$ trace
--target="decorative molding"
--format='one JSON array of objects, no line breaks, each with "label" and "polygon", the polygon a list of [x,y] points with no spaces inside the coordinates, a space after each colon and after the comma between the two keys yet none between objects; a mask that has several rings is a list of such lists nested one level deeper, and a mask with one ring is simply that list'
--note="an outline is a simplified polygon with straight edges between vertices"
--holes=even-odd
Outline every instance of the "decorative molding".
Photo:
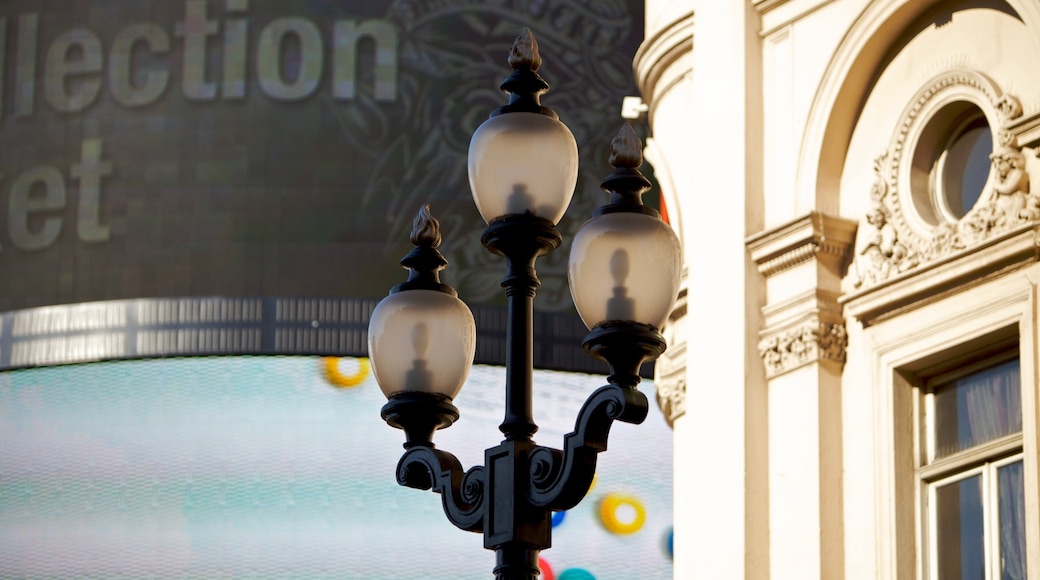
[{"label": "decorative molding", "polygon": [[759,272],[769,277],[814,259],[823,260],[829,264],[839,265],[847,256],[855,236],[856,222],[816,212],[810,214],[769,231],[749,237],[746,241],[746,245],[758,267]]},{"label": "decorative molding", "polygon": [[[889,280],[966,250],[979,247],[988,241],[1020,226],[1040,220],[1040,197],[1031,192],[1020,137],[1034,129],[1033,124],[1013,122],[1022,116],[1022,106],[1015,96],[1004,94],[983,75],[970,70],[956,69],[937,76],[920,91],[905,112],[891,145],[874,160],[875,180],[869,191],[871,206],[860,225],[853,262],[845,283],[847,294],[860,294]],[[981,108],[995,128],[998,145],[990,156],[992,164],[989,181],[974,207],[955,223],[933,217],[929,219],[920,215],[916,208],[925,203],[934,203],[931,192],[914,191],[910,173],[918,141],[926,132],[931,116],[946,106],[959,101],[968,101]]]},{"label": "decorative molding", "polygon": [[1014,135],[1019,147],[1032,147],[1037,148],[1035,152],[1040,157],[1040,111],[1031,115],[1015,118],[1014,122],[1005,127],[1010,133]]},{"label": "decorative molding", "polygon": [[656,401],[663,414],[666,421],[670,427],[674,427],[674,421],[679,417],[685,414],[686,410],[686,386],[685,373],[682,373],[673,380],[665,381],[658,381],[656,389]]},{"label": "decorative molding", "polygon": [[778,30],[804,19],[819,10],[831,4],[837,0],[752,0],[752,5],[762,19],[762,24],[760,36],[765,37],[769,36]]},{"label": "decorative molding", "polygon": [[[856,231],[856,222],[816,212],[807,215],[769,231],[747,238],[746,246],[759,271],[766,278],[767,304],[762,307],[764,329],[760,334],[758,350],[763,362],[767,379],[811,363],[826,361],[840,365],[844,363],[847,343],[839,296],[838,281],[850,254]],[[773,284],[769,280],[776,277],[784,279]]]},{"label": "decorative molding", "polygon": [[816,316],[822,319],[832,321],[842,321],[842,307],[839,301],[839,293],[816,288],[812,288],[800,294],[781,301],[772,302],[761,308],[764,319],[765,327],[775,333],[779,329],[786,328],[798,321],[803,321],[808,315]]},{"label": "decorative molding", "polygon": [[692,63],[682,61],[692,57],[694,38],[694,12],[691,10],[646,37],[634,56],[633,65],[637,85],[645,103],[649,106],[648,119],[652,127],[656,102],[675,84],[688,76],[691,71]]},{"label": "decorative molding", "polygon": [[860,321],[865,327],[911,308],[939,300],[953,291],[981,284],[1006,272],[1040,260],[1040,224],[1023,224],[1017,228],[991,238],[978,247],[967,249],[924,265],[914,270],[893,276],[880,284],[860,292],[843,295],[840,299],[845,314]]},{"label": "decorative molding", "polygon": [[654,378],[656,390],[656,401],[668,424],[672,427],[674,420],[686,413],[687,334],[685,327],[687,323],[687,271],[684,270],[677,300],[667,322],[662,330],[669,347],[656,361]]},{"label": "decorative molding", "polygon": [[844,322],[826,322],[814,317],[798,325],[770,334],[759,342],[758,349],[766,369],[767,379],[812,363],[822,361],[833,361],[842,366],[846,359],[846,352],[848,340]]}]

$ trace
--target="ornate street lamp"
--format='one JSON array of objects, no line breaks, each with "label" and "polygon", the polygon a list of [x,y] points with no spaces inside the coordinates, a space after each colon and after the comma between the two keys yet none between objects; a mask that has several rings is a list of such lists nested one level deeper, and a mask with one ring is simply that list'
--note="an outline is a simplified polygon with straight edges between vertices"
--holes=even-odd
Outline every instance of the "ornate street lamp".
[{"label": "ornate street lamp", "polygon": [[577,233],[570,256],[569,283],[577,311],[591,331],[582,344],[588,354],[609,364],[608,384],[591,394],[579,412],[573,432],[565,436],[562,450],[538,445],[531,439],[537,428],[532,415],[532,302],[540,283],[535,271],[535,259],[556,249],[562,240],[555,226],[568,207],[577,177],[577,148],[573,137],[554,112],[538,102],[549,85],[536,73],[541,61],[534,38],[527,29],[515,41],[508,59],[513,71],[501,87],[511,94],[508,104],[496,110],[474,133],[469,151],[469,174],[474,201],[488,225],[480,240],[488,250],[506,258],[507,272],[502,282],[508,302],[505,402],[504,442],[485,451],[485,464],[464,471],[456,457],[433,446],[434,431],[449,426],[459,417],[452,401],[464,382],[474,356],[475,330],[472,314],[437,274],[448,263],[436,249],[440,242],[439,226],[426,206],[415,220],[411,240],[416,247],[400,262],[411,271],[407,281],[394,287],[371,315],[369,350],[373,371],[388,400],[381,413],[388,424],[406,431],[405,452],[396,468],[400,485],[440,492],[446,516],[460,529],[483,533],[485,548],[497,551],[497,579],[537,579],[539,552],[551,546],[551,513],[575,507],[587,493],[594,477],[598,452],[606,450],[609,428],[615,420],[639,424],[649,410],[646,398],[637,388],[641,363],[658,357],[667,347],[659,331],[677,294],[681,262],[679,241],[657,212],[643,205],[640,196],[652,185],[637,169],[642,164],[641,143],[627,124],[613,141],[610,163],[615,169],[601,185],[612,196]]}]

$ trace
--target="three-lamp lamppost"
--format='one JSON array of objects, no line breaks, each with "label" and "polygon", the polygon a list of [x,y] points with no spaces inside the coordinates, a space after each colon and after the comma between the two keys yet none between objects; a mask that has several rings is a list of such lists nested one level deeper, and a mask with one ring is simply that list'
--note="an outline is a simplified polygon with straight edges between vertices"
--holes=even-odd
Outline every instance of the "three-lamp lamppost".
[{"label": "three-lamp lamppost", "polygon": [[642,162],[641,143],[627,124],[613,141],[610,163],[615,169],[601,185],[611,198],[579,230],[572,244],[568,275],[572,297],[581,318],[591,331],[582,344],[588,354],[609,364],[608,384],[592,393],[579,412],[573,432],[565,436],[561,450],[536,444],[531,438],[538,428],[532,415],[533,301],[539,282],[535,269],[536,259],[556,249],[563,241],[555,226],[568,207],[576,183],[578,156],[574,137],[553,111],[539,103],[549,85],[536,73],[541,63],[535,38],[525,29],[513,44],[508,61],[513,71],[500,87],[510,94],[509,103],[495,110],[473,135],[469,152],[469,177],[475,204],[488,225],[480,240],[488,250],[507,259],[503,283],[508,303],[504,436],[503,442],[485,451],[485,464],[464,471],[456,456],[436,448],[432,441],[435,430],[449,426],[460,416],[452,401],[464,383],[474,357],[476,334],[473,316],[454,289],[440,282],[438,272],[448,264],[437,248],[441,241],[438,223],[425,207],[415,219],[410,240],[416,247],[400,261],[411,273],[373,310],[369,330],[369,351],[373,372],[388,400],[381,417],[406,433],[405,450],[396,470],[400,485],[440,492],[446,516],[459,529],[483,533],[485,548],[497,551],[497,579],[537,579],[539,552],[551,546],[551,513],[573,508],[586,495],[594,477],[598,452],[606,450],[609,429],[614,420],[640,424],[648,412],[647,398],[637,388],[641,363],[658,357],[667,348],[659,329],[669,314],[678,290],[681,260],[678,238],[656,211],[643,205],[640,197],[651,185],[638,169]]}]

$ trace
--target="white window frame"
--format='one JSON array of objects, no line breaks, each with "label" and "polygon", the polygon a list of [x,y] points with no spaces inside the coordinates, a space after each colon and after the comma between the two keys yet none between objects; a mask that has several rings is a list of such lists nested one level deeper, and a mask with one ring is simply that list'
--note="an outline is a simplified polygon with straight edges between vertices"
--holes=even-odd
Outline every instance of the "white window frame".
[{"label": "white window frame", "polygon": [[992,347],[998,353],[965,363],[956,359],[948,361],[949,369],[922,380],[915,389],[914,405],[916,418],[915,435],[920,444],[916,467],[919,490],[920,531],[920,546],[925,554],[926,579],[938,579],[938,526],[936,493],[938,488],[978,475],[981,479],[984,516],[983,524],[985,568],[990,580],[999,580],[1001,572],[999,530],[997,470],[1006,465],[1024,460],[1022,431],[1014,433],[935,459],[935,388],[972,373],[1017,359],[1019,363],[1020,389],[1024,389],[1021,379],[1021,347],[1017,338],[1013,340],[983,341],[980,348]]},{"label": "white window frame", "polygon": [[1021,380],[1021,347],[1018,339],[1011,340],[999,334],[966,346],[974,348],[995,350],[996,354],[988,355],[966,363],[955,358],[938,364],[949,369],[923,380],[913,382],[919,383],[914,388],[914,431],[918,446],[915,454],[918,510],[918,549],[925,555],[921,577],[927,580],[938,579],[937,530],[936,491],[938,487],[981,474],[984,508],[985,566],[989,580],[1000,580],[1000,561],[993,554],[999,554],[999,534],[997,502],[996,471],[999,467],[1023,459],[1023,432],[1018,432],[960,451],[939,459],[935,459],[935,420],[934,387],[995,365],[1018,359],[1020,368],[1020,389],[1025,389]]},{"label": "white window frame", "polygon": [[985,567],[991,580],[1000,580],[1001,572],[999,557],[999,531],[998,488],[995,484],[998,468],[1025,459],[1021,452],[960,471],[956,471],[941,479],[929,481],[922,478],[922,485],[925,491],[925,501],[922,507],[927,517],[928,525],[924,531],[928,536],[927,546],[929,578],[938,578],[937,531],[937,519],[936,510],[931,507],[936,505],[936,488],[978,475],[982,475],[982,492],[985,514],[983,523],[985,542]]},{"label": "white window frame", "polygon": [[[855,578],[934,579],[930,564],[928,522],[922,509],[928,493],[917,472],[925,451],[918,417],[924,402],[915,395],[917,386],[908,377],[931,366],[969,357],[981,346],[1017,340],[1022,390],[1023,430],[1018,443],[1001,440],[983,446],[1005,444],[1022,449],[1026,515],[1026,566],[1034,577],[1040,570],[1040,478],[1038,470],[1040,408],[1037,393],[1037,362],[1040,358],[1037,341],[1039,265],[977,282],[957,292],[948,292],[874,321],[867,327],[849,324],[849,361],[843,374],[843,427],[845,467],[845,522],[847,569]],[[866,551],[862,547],[867,537],[874,540]]]}]

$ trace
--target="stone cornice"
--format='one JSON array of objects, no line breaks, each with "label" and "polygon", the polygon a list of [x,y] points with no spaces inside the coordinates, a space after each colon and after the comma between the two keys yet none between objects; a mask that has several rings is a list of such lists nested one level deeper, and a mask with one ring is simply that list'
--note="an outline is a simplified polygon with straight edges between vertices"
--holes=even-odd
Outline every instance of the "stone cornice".
[{"label": "stone cornice", "polygon": [[[847,340],[837,286],[841,270],[851,251],[857,226],[856,222],[812,211],[805,216],[773,229],[747,238],[746,246],[759,271],[767,280],[767,303],[762,308],[764,328],[759,334],[758,348],[768,379],[815,362],[841,366],[845,362]],[[797,267],[812,267],[812,275],[798,275],[771,289],[769,279]]]},{"label": "stone cornice", "polygon": [[836,0],[752,0],[753,7],[762,17],[762,36],[767,36],[781,28],[790,24],[795,21],[805,17],[834,2]]},{"label": "stone cornice", "polygon": [[820,259],[837,262],[844,260],[853,242],[857,224],[853,221],[843,219],[816,212],[812,213],[772,230],[749,237],[746,241],[746,245],[760,272],[767,277],[799,265],[812,259]]},{"label": "stone cornice", "polygon": [[[1027,117],[1021,117],[1016,119],[1011,123],[1007,125],[1006,130],[1015,137],[1019,146],[1024,147],[1037,147],[1040,143],[1040,113],[1035,113]],[[1040,148],[1036,153],[1040,156]]]}]

